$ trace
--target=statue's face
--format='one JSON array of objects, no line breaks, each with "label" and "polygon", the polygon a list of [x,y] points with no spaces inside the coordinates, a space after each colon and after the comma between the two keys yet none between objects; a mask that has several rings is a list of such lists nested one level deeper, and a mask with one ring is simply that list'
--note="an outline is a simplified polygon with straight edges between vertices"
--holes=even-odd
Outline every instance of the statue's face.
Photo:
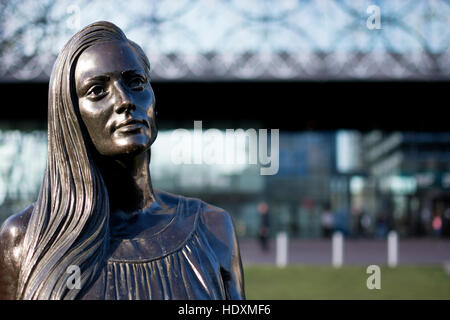
[{"label": "statue's face", "polygon": [[157,133],[154,116],[155,96],[143,68],[137,56],[128,42],[118,41],[112,41],[97,44],[84,51],[79,57],[75,71],[75,83],[81,117],[87,129],[94,146],[101,155],[116,157],[127,155],[135,155],[147,150],[155,139]]}]

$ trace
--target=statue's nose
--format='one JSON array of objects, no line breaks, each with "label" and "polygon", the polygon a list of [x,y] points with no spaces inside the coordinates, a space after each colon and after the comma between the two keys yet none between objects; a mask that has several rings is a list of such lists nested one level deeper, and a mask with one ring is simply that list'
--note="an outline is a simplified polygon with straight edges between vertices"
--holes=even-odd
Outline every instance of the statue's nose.
[{"label": "statue's nose", "polygon": [[115,112],[120,113],[132,111],[136,109],[136,106],[133,97],[132,93],[127,89],[125,85],[123,85],[120,81],[116,81],[114,85],[114,89],[116,98],[115,108]]}]

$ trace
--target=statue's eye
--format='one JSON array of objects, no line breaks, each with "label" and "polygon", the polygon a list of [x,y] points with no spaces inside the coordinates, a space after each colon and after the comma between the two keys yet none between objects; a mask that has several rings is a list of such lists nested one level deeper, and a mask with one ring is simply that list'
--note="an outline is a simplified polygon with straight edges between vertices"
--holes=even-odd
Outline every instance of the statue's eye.
[{"label": "statue's eye", "polygon": [[137,77],[133,77],[129,82],[129,87],[134,90],[143,90],[146,82],[145,78],[141,76],[135,76]]},{"label": "statue's eye", "polygon": [[91,87],[88,92],[88,96],[92,98],[100,98],[104,96],[106,92],[105,93],[105,88],[101,85],[95,85]]}]

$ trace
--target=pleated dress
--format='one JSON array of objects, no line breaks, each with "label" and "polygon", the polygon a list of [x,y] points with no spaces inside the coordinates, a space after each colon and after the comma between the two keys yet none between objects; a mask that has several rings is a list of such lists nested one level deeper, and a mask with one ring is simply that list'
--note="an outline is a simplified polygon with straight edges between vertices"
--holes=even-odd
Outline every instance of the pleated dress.
[{"label": "pleated dress", "polygon": [[[197,199],[163,193],[158,196],[165,203],[164,209],[156,203],[150,208],[154,214],[157,210],[169,210],[175,212],[169,223],[157,232],[150,233],[145,229],[136,231],[126,236],[111,237],[110,254],[101,273],[91,287],[81,298],[86,299],[125,300],[153,299],[158,300],[182,300],[227,299],[218,258],[208,242],[207,229],[203,219],[206,203]],[[149,217],[144,214],[138,217],[137,225],[146,225]]]}]

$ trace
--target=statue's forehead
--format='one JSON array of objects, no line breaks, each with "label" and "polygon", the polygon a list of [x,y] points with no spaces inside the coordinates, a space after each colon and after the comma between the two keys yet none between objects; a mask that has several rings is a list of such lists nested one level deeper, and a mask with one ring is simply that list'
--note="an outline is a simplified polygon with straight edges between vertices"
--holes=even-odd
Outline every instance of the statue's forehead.
[{"label": "statue's forehead", "polygon": [[142,69],[139,63],[137,56],[129,43],[124,41],[111,41],[96,44],[85,50],[80,56],[77,63],[75,71],[75,79],[80,81],[95,76],[131,70],[138,70]]}]

